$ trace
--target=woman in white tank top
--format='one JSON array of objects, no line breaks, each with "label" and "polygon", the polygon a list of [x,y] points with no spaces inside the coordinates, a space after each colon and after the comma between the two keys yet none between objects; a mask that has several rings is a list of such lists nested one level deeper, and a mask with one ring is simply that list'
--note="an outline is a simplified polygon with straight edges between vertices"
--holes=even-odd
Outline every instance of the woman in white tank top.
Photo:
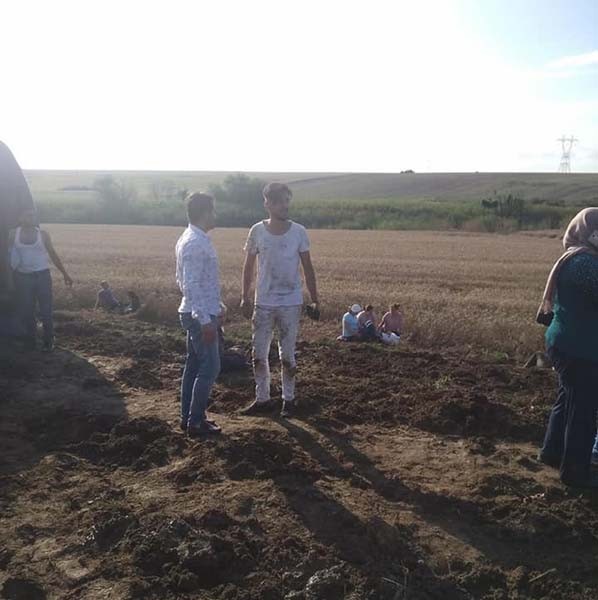
[{"label": "woman in white tank top", "polygon": [[23,236],[22,227],[18,227],[15,232],[14,242],[12,247],[11,256],[11,265],[16,272],[21,273],[34,273],[50,269],[48,252],[46,248],[39,228],[34,229],[35,241],[32,243],[22,243]]},{"label": "woman in white tank top", "polygon": [[72,286],[72,281],[53,247],[49,234],[38,227],[35,212],[29,209],[21,217],[21,224],[10,237],[10,257],[19,304],[19,309],[27,347],[34,350],[36,343],[36,305],[38,305],[43,327],[43,349],[50,352],[53,348],[52,283],[50,271],[50,259],[63,275],[66,286]]}]

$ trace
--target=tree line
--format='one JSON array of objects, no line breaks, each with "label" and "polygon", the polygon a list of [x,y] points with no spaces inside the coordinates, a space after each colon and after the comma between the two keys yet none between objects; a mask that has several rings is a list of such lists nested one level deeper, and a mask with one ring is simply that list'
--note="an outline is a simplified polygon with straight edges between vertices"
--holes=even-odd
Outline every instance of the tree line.
[{"label": "tree line", "polygon": [[[491,197],[475,201],[448,201],[387,199],[383,200],[329,200],[322,202],[299,200],[294,202],[292,210],[293,218],[311,228],[380,229],[404,229],[415,230],[428,229],[503,232],[525,229],[551,229],[560,227],[570,219],[579,207],[556,203],[550,204],[538,199],[529,201],[518,195],[494,193]],[[81,193],[80,199],[56,199],[38,202],[41,222],[168,225],[184,225],[186,221],[184,201],[189,191],[169,180],[155,181],[141,194],[130,180],[107,174],[97,177],[91,186],[65,190],[70,194]],[[210,185],[208,191],[216,197],[218,225],[228,227],[247,227],[264,217],[262,190],[266,181],[240,173],[227,176],[221,183]]]}]

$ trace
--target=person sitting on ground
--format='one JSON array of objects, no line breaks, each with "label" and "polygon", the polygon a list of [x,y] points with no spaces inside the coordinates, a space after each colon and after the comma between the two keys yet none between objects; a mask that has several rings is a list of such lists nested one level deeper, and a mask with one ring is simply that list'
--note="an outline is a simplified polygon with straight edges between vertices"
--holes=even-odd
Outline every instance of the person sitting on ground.
[{"label": "person sitting on ground", "polygon": [[108,311],[113,311],[121,307],[120,303],[114,294],[107,281],[103,280],[100,284],[102,288],[98,291],[97,298],[94,310],[101,308]]},{"label": "person sitting on ground", "polygon": [[225,304],[220,302],[221,312],[218,318],[218,330],[219,348],[221,367],[220,373],[229,373],[233,371],[246,370],[251,366],[246,353],[242,348],[228,343],[225,338],[224,325],[227,319],[227,314],[228,310]]},{"label": "person sitting on ground", "polygon": [[139,296],[133,291],[129,290],[127,294],[129,298],[129,303],[125,306],[124,311],[125,314],[133,313],[139,310],[141,304]]},{"label": "person sitting on ground", "polygon": [[403,329],[403,316],[400,310],[400,305],[397,303],[393,303],[390,307],[390,309],[383,317],[378,326],[378,330],[382,340],[387,343],[398,343]]},{"label": "person sitting on ground", "polygon": [[359,336],[362,341],[372,341],[380,339],[378,333],[376,326],[376,317],[374,312],[374,308],[370,303],[358,314],[357,318],[359,329]]},{"label": "person sitting on ground", "polygon": [[358,313],[362,312],[362,307],[358,304],[354,304],[349,307],[347,312],[343,315],[342,322],[342,334],[336,339],[339,341],[359,341],[359,326],[357,318]]}]

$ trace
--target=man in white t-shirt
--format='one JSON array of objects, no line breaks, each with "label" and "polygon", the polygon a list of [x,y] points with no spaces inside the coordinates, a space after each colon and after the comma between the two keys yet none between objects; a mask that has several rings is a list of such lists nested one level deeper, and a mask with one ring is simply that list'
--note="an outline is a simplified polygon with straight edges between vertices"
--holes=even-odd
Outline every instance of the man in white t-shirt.
[{"label": "man in white t-shirt", "polygon": [[[264,189],[264,206],[270,217],[254,225],[250,230],[245,247],[246,256],[243,270],[241,307],[246,317],[252,316],[253,342],[253,364],[256,387],[256,400],[242,410],[243,414],[257,414],[271,411],[274,405],[270,397],[270,373],[268,357],[274,330],[278,332],[280,357],[282,366],[282,394],[283,404],[281,416],[290,417],[295,406],[295,380],[296,370],[295,349],[303,300],[301,273],[302,266],[306,283],[314,308],[318,309],[318,300],[315,274],[310,255],[310,244],[305,228],[287,218],[292,194],[287,185],[280,183],[270,183]],[[256,258],[258,266],[254,308],[251,299],[251,290],[254,278]]]}]

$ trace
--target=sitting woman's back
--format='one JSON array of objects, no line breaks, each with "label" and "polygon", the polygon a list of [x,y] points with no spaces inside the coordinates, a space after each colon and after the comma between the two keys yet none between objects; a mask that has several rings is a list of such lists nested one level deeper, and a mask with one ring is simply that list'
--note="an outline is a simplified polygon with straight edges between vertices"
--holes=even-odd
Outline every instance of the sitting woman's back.
[{"label": "sitting woman's back", "polygon": [[382,333],[394,333],[397,335],[401,335],[403,328],[403,316],[400,310],[400,305],[395,303],[391,306],[389,311],[384,315],[380,323],[379,328]]},{"label": "sitting woman's back", "polygon": [[365,340],[378,338],[374,310],[372,305],[367,305],[364,310],[359,313],[357,317],[359,328],[361,338]]}]

